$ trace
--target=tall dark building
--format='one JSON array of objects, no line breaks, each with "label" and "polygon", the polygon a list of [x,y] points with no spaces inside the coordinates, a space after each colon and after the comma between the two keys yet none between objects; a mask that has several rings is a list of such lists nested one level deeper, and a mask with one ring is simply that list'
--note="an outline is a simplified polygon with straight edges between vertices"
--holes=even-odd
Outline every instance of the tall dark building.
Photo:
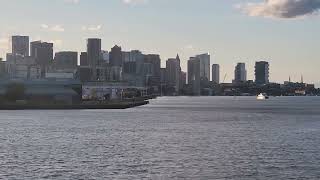
[{"label": "tall dark building", "polygon": [[115,45],[111,50],[110,55],[110,65],[113,66],[117,66],[122,67],[123,65],[122,51],[120,46]]},{"label": "tall dark building", "polygon": [[149,76],[147,77],[146,77],[148,81],[148,85],[151,86],[160,86],[160,78],[161,74],[160,72],[161,64],[161,60],[159,55],[155,54],[147,54],[149,55],[144,55],[144,66],[145,70],[144,71],[144,76]]},{"label": "tall dark building", "polygon": [[258,61],[260,62],[256,62],[255,67],[255,83],[259,85],[268,84],[269,82],[269,63],[265,61]]},{"label": "tall dark building", "polygon": [[148,63],[152,65],[152,69],[153,73],[152,71],[153,76],[160,77],[161,60],[159,55],[155,54],[149,54],[144,56],[144,63]]},{"label": "tall dark building", "polygon": [[12,54],[14,55],[29,56],[29,37],[27,36],[12,36]]},{"label": "tall dark building", "polygon": [[88,60],[88,56],[87,52],[81,52],[80,57],[80,66],[88,66],[89,65]]},{"label": "tall dark building", "polygon": [[98,80],[98,75],[99,73],[97,68],[100,64],[101,60],[101,39],[91,38],[87,40],[87,58],[88,64],[91,70],[91,72],[92,74],[90,79],[94,81]]},{"label": "tall dark building", "polygon": [[40,41],[34,41],[36,42],[31,42],[31,56],[34,57],[37,63],[37,64],[41,66],[41,77],[45,77],[45,74],[48,67],[51,63],[53,59],[53,43],[42,42]]},{"label": "tall dark building", "polygon": [[77,52],[65,51],[63,52],[59,52],[55,53],[54,63],[53,63],[55,68],[58,69],[75,69],[77,68],[78,58],[78,54]]},{"label": "tall dark building", "polygon": [[219,64],[213,64],[212,67],[212,82],[216,84],[219,84],[220,82],[220,68]]},{"label": "tall dark building", "polygon": [[247,71],[245,65],[245,63],[238,63],[235,68],[235,69],[234,73],[235,77],[233,82],[235,83],[246,82],[247,80]]},{"label": "tall dark building", "polygon": [[190,58],[188,62],[188,84],[192,86],[192,91],[193,95],[200,95],[201,93],[201,82],[200,67],[201,67],[200,63],[200,59],[195,57],[190,57]]},{"label": "tall dark building", "polygon": [[180,84],[181,77],[180,79],[181,73],[180,59],[178,55],[176,56],[178,57],[174,58],[168,59],[166,63],[166,84],[169,86],[174,87],[176,92],[178,93],[181,87]]}]

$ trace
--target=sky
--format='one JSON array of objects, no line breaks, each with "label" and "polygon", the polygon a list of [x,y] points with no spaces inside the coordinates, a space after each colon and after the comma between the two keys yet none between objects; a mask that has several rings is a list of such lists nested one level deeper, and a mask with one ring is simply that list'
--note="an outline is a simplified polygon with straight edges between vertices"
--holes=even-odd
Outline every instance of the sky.
[{"label": "sky", "polygon": [[54,51],[70,50],[79,51],[86,51],[86,38],[102,38],[102,49],[108,50],[116,44],[121,46],[123,50],[131,50],[138,49],[145,53],[161,54],[162,64],[164,68],[166,59],[180,55],[182,70],[186,71],[188,58],[198,54],[210,52],[211,56],[211,63],[221,64],[221,80],[226,75],[226,82],[230,82],[234,76],[234,67],[239,62],[247,63],[248,79],[254,79],[254,65],[255,61],[265,60],[270,62],[270,81],[275,82],[281,82],[288,80],[290,75],[293,81],[299,81],[302,74],[306,82],[313,83],[320,85],[320,53],[319,46],[320,18],[319,14],[320,0],[0,0],[0,57],[5,58],[5,53],[10,51],[10,35],[28,35],[33,40],[40,40],[54,42]]}]

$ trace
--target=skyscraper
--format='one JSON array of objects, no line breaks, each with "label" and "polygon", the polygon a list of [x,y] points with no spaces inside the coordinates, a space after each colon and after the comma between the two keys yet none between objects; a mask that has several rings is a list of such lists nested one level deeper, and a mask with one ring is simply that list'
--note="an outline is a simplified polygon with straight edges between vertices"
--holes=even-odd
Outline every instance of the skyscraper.
[{"label": "skyscraper", "polygon": [[205,54],[196,55],[196,58],[200,60],[200,78],[203,80],[210,81],[210,55],[209,53],[205,53]]},{"label": "skyscraper", "polygon": [[91,76],[91,80],[95,81],[98,80],[99,77],[97,76],[99,75],[98,68],[96,68],[100,65],[101,59],[101,39],[91,38],[87,40],[87,56],[88,64],[91,70],[92,75]]},{"label": "skyscraper", "polygon": [[12,36],[12,54],[14,55],[29,56],[29,37],[27,36]]},{"label": "skyscraper", "polygon": [[37,63],[37,64],[41,66],[41,77],[45,77],[45,74],[49,66],[53,59],[53,43],[42,42],[40,41],[34,41],[36,42],[31,42],[31,56],[34,57]]},{"label": "skyscraper", "polygon": [[192,85],[193,93],[195,95],[200,95],[201,90],[201,86],[205,86],[210,80],[210,55],[209,53],[205,53],[205,54],[196,55],[195,57],[190,57],[190,58],[188,62],[188,84]]},{"label": "skyscraper", "polygon": [[55,53],[55,57],[53,62],[54,66],[56,69],[65,70],[75,70],[77,68],[78,58],[78,54],[77,52],[67,51],[62,51],[64,52],[59,52]]},{"label": "skyscraper", "polygon": [[175,88],[176,93],[178,93],[181,87],[180,88],[181,72],[180,59],[178,55],[177,56],[176,58],[171,58],[167,60],[166,65],[166,83],[167,85]]},{"label": "skyscraper", "polygon": [[200,95],[201,89],[201,85],[200,68],[200,60],[198,58],[194,57],[190,57],[189,61],[188,62],[188,84],[192,86],[192,91],[193,95]]},{"label": "skyscraper", "polygon": [[255,83],[259,85],[268,84],[269,82],[269,63],[265,61],[258,61],[260,62],[256,62],[255,67]]},{"label": "skyscraper", "polygon": [[81,52],[80,57],[80,66],[88,66],[89,65],[88,60],[88,56],[87,52]]},{"label": "skyscraper", "polygon": [[219,64],[213,64],[212,67],[212,82],[218,84],[220,83],[220,68]]},{"label": "skyscraper", "polygon": [[117,66],[121,67],[123,66],[122,51],[120,46],[115,45],[111,50],[110,53],[110,65],[113,66]]},{"label": "skyscraper", "polygon": [[247,80],[247,71],[245,65],[245,63],[238,63],[235,68],[234,74],[235,76],[234,81],[235,83],[246,82]]}]

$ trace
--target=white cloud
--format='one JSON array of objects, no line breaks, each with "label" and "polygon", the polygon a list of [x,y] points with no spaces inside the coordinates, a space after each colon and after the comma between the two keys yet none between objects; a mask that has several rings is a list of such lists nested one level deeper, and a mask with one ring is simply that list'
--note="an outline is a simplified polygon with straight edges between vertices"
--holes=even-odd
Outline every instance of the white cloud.
[{"label": "white cloud", "polygon": [[42,29],[44,29],[48,31],[60,32],[64,32],[66,30],[60,25],[56,25],[50,26],[46,24],[42,24],[40,25]]},{"label": "white cloud", "polygon": [[270,18],[283,18],[281,19],[296,18],[305,17],[319,12],[320,8],[320,0],[265,0],[262,2],[254,3],[250,3],[244,4],[239,6],[244,12],[250,16],[260,16]]},{"label": "white cloud", "polygon": [[147,0],[123,0],[121,1],[125,4],[141,4],[146,3],[149,1]]},{"label": "white cloud", "polygon": [[92,26],[82,26],[82,31],[100,31],[102,29],[102,25],[96,25]]}]

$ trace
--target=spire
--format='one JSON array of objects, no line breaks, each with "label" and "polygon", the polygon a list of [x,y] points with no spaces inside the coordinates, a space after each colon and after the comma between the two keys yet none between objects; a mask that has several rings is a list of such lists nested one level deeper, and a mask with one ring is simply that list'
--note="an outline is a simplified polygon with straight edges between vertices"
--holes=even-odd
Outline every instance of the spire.
[{"label": "spire", "polygon": [[176,59],[180,61],[180,58],[178,54],[177,53]]},{"label": "spire", "polygon": [[291,83],[291,76],[289,76],[289,83]]},{"label": "spire", "polygon": [[301,83],[304,83],[304,79],[302,74],[301,77]]}]

